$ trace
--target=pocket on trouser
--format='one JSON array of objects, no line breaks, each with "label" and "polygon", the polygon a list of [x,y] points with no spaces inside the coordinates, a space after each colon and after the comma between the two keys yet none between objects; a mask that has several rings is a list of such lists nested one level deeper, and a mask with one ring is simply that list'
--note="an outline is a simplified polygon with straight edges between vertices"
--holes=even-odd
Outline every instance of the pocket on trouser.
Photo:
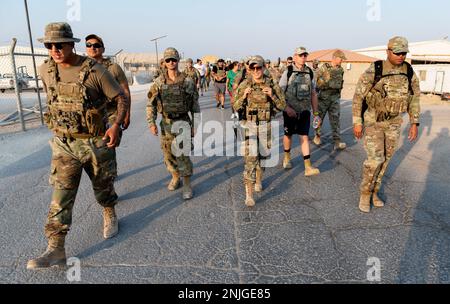
[{"label": "pocket on trouser", "polygon": [[95,178],[95,179],[106,180],[104,181],[114,180],[117,176],[117,172],[116,149],[109,149],[106,142],[100,137],[96,137],[91,139],[92,157],[92,172]]}]

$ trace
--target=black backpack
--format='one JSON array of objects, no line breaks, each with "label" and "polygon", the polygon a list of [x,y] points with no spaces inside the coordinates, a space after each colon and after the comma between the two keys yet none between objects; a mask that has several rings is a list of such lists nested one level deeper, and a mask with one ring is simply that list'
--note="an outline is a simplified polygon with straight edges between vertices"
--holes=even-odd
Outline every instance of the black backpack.
[{"label": "black backpack", "polygon": [[[382,78],[399,75],[403,75],[407,77],[408,78],[409,86],[409,91],[412,96],[414,93],[412,86],[412,79],[414,75],[414,71],[412,67],[409,63],[405,61],[404,64],[406,64],[407,68],[407,73],[393,74],[383,75],[383,60],[380,60],[375,62],[375,74],[374,81],[371,88],[369,92],[380,82]],[[362,114],[361,116],[364,122],[364,113],[368,110],[368,106],[366,98],[364,98],[363,103],[362,110]]]},{"label": "black backpack", "polygon": [[[245,109],[247,100],[246,102],[245,100],[245,106],[245,107],[244,107],[237,111],[239,121],[246,120],[246,109]],[[245,68],[242,72],[242,76],[239,81],[238,86],[246,79],[246,75],[247,71]]]},{"label": "black backpack", "polygon": [[289,81],[291,77],[294,73],[297,74],[309,74],[309,75],[312,82],[314,78],[314,73],[312,69],[308,66],[306,66],[308,72],[302,71],[294,71],[293,68],[295,68],[291,65],[292,66],[288,66],[287,81],[286,90],[285,88],[285,93],[287,92],[289,84]]}]

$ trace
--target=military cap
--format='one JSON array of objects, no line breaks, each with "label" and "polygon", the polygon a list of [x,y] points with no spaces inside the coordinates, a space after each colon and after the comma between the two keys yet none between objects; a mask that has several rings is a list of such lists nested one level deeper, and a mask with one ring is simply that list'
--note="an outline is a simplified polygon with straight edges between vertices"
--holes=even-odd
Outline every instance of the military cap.
[{"label": "military cap", "polygon": [[257,56],[253,56],[250,60],[249,63],[250,67],[252,65],[256,65],[262,67],[263,67],[265,62],[263,57],[262,57],[258,55],[255,55]]},{"label": "military cap", "polygon": [[333,54],[333,58],[341,58],[343,60],[347,60],[347,59],[344,52],[340,50],[336,50]]},{"label": "military cap", "polygon": [[175,48],[171,47],[170,47],[166,49],[164,53],[164,60],[171,59],[176,59],[178,62],[180,59],[180,57],[178,52]]},{"label": "military cap", "polygon": [[309,54],[305,47],[299,47],[295,49],[295,54],[300,55],[305,54]]},{"label": "military cap", "polygon": [[267,64],[271,64],[271,60],[270,59],[266,59],[265,62]]},{"label": "military cap", "polygon": [[69,23],[59,22],[57,23],[51,23],[46,26],[45,31],[45,37],[38,39],[39,42],[44,43],[61,43],[76,42],[80,42],[80,39],[73,37],[73,33]]},{"label": "military cap", "polygon": [[408,41],[406,38],[397,36],[389,40],[388,47],[388,49],[395,53],[409,52],[409,46]]},{"label": "military cap", "polygon": [[193,59],[189,58],[185,61],[188,63],[194,64],[193,63]]},{"label": "military cap", "polygon": [[91,34],[89,35],[85,38],[85,42],[86,41],[93,39],[96,39],[102,46],[104,49],[104,43],[102,39],[102,38],[95,34]]}]

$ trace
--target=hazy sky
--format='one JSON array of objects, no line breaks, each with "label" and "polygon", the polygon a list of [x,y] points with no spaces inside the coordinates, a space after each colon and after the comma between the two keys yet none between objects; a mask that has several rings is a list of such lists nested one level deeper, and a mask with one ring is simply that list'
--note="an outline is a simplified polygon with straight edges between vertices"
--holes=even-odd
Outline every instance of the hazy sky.
[{"label": "hazy sky", "polygon": [[[390,37],[397,35],[406,36],[412,42],[437,39],[450,35],[450,1],[446,0],[409,1],[403,0],[315,0],[311,1],[297,0],[192,0],[153,1],[135,0],[122,1],[115,0],[28,0],[33,36],[36,46],[42,46],[35,40],[43,35],[46,23],[58,21],[69,21],[76,37],[83,38],[90,33],[96,33],[104,38],[108,54],[112,54],[121,49],[130,52],[155,52],[155,46],[150,40],[158,36],[169,35],[159,43],[159,52],[170,46],[174,46],[187,57],[197,58],[207,54],[213,54],[222,57],[241,58],[248,54],[258,54],[270,58],[285,57],[292,54],[295,47],[304,46],[311,50],[334,48],[354,49],[385,44]],[[28,38],[24,6],[24,0],[1,0],[0,21],[0,45],[5,45],[14,37],[18,38],[20,45],[28,45]],[[67,20],[76,16],[77,2],[80,6],[79,14],[80,20]],[[84,45],[80,44],[77,49],[84,50]],[[378,17],[380,21],[369,21]]]}]

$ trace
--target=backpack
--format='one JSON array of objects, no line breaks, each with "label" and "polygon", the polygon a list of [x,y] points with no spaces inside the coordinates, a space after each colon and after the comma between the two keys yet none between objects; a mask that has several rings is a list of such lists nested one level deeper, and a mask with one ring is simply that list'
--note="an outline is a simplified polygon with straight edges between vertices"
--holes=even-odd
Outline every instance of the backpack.
[{"label": "backpack", "polygon": [[[375,74],[374,81],[370,90],[369,89],[369,93],[381,80],[382,79],[386,77],[392,76],[394,75],[383,75],[383,60],[380,60],[375,62]],[[414,94],[412,86],[412,79],[414,75],[414,71],[412,67],[409,63],[405,61],[404,64],[406,64],[407,68],[407,73],[405,74],[406,73],[394,74],[397,75],[403,75],[407,77],[408,78],[409,86],[409,91],[412,96]],[[364,113],[368,110],[368,106],[366,98],[364,98],[362,108],[362,114],[361,116],[364,122]]]}]

